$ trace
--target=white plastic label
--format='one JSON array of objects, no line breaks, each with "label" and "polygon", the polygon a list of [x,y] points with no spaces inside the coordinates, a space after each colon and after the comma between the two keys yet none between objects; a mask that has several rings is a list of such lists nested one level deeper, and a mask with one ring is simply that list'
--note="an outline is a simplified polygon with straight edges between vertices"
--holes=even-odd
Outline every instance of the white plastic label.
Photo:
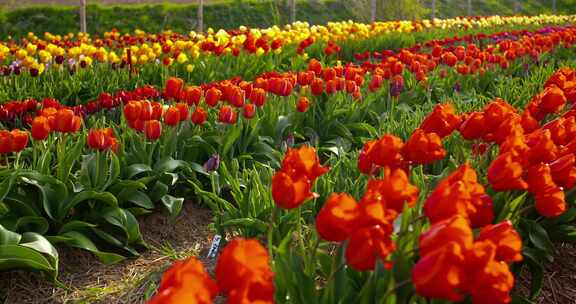
[{"label": "white plastic label", "polygon": [[217,254],[221,239],[222,239],[221,235],[215,235],[212,242],[207,258],[215,258]]}]

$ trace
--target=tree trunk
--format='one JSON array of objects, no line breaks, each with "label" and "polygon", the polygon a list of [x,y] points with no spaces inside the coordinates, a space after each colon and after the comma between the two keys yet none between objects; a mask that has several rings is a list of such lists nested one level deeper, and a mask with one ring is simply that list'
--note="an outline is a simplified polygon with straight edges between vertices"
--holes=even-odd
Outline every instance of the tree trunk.
[{"label": "tree trunk", "polygon": [[86,15],[86,0],[80,0],[80,8],[79,12],[80,16],[80,32],[84,32],[83,33],[87,32]]},{"label": "tree trunk", "polygon": [[296,0],[291,0],[289,1],[290,5],[290,23],[294,23],[296,20]]},{"label": "tree trunk", "polygon": [[204,24],[203,17],[203,9],[204,1],[202,0],[198,0],[197,17],[198,21],[197,26],[197,32],[202,32],[203,30],[203,22]]},{"label": "tree trunk", "polygon": [[371,0],[371,16],[370,20],[371,22],[375,22],[376,20],[377,1],[378,0]]},{"label": "tree trunk", "polygon": [[470,16],[472,15],[472,2],[471,0],[467,0],[467,15]]},{"label": "tree trunk", "polygon": [[432,0],[431,9],[432,12],[431,19],[435,19],[436,17],[436,0]]},{"label": "tree trunk", "polygon": [[552,0],[552,10],[555,15],[557,10],[556,4],[556,0]]}]

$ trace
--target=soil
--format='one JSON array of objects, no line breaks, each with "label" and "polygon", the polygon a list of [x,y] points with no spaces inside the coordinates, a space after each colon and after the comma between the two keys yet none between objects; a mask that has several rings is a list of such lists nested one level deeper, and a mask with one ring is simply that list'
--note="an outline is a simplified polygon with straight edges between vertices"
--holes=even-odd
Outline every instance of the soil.
[{"label": "soil", "polygon": [[[60,249],[60,281],[71,289],[67,290],[55,287],[41,278],[22,271],[11,272],[0,274],[0,303],[5,298],[4,304],[54,303],[144,303],[145,295],[153,294],[162,272],[172,262],[172,258],[180,259],[192,255],[198,255],[202,258],[206,257],[212,238],[208,226],[212,220],[211,212],[192,203],[187,202],[175,223],[171,223],[166,215],[159,213],[152,214],[140,220],[140,226],[145,240],[152,248],[135,259],[130,259],[114,265],[105,265],[101,263],[91,254],[77,250],[65,248]],[[213,264],[212,260],[203,259],[204,264]]]}]

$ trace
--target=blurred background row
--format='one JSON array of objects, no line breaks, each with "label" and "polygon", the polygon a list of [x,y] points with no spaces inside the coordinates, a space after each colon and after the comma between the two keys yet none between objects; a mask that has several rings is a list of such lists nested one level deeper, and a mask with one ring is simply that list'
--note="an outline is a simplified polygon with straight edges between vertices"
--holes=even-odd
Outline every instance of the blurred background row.
[{"label": "blurred background row", "polygon": [[312,24],[321,24],[330,21],[352,20],[366,22],[373,20],[385,20],[437,18],[447,18],[461,16],[563,14],[572,14],[576,12],[576,0],[324,0],[172,0],[168,1],[156,0],[0,0],[0,39],[22,36],[31,31],[39,33],[48,32],[59,34],[79,31],[81,27],[81,7],[85,5],[86,32],[99,33],[115,28],[123,32],[139,29],[152,32],[156,32],[168,29],[180,32],[210,28],[233,28],[243,25],[253,27],[263,27],[286,24],[293,20],[306,21]]}]

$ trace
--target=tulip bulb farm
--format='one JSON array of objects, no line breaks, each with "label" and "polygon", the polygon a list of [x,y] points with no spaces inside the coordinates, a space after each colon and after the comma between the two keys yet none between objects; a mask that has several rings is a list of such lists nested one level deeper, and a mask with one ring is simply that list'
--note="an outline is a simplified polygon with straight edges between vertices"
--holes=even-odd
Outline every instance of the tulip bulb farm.
[{"label": "tulip bulb farm", "polygon": [[[576,253],[576,179],[576,16],[569,15],[501,16],[363,23],[349,21],[315,25],[302,22],[262,29],[245,27],[185,33],[111,30],[100,35],[35,33],[0,40],[0,282],[0,303],[23,303],[16,286],[31,280],[51,292],[43,294],[50,303],[67,302],[58,296],[74,294],[72,303],[234,304],[265,303],[317,304],[348,303],[470,303],[475,304],[546,303],[548,268],[560,265],[562,252]],[[76,267],[89,264],[90,284],[99,282],[98,271],[116,272],[117,282],[88,295],[79,291]],[[554,303],[575,303],[576,293],[558,289]],[[137,268],[132,282],[125,278],[135,264]],[[185,246],[168,243],[175,234]],[[203,213],[204,223],[192,220]],[[162,231],[160,238],[149,231]]]}]

